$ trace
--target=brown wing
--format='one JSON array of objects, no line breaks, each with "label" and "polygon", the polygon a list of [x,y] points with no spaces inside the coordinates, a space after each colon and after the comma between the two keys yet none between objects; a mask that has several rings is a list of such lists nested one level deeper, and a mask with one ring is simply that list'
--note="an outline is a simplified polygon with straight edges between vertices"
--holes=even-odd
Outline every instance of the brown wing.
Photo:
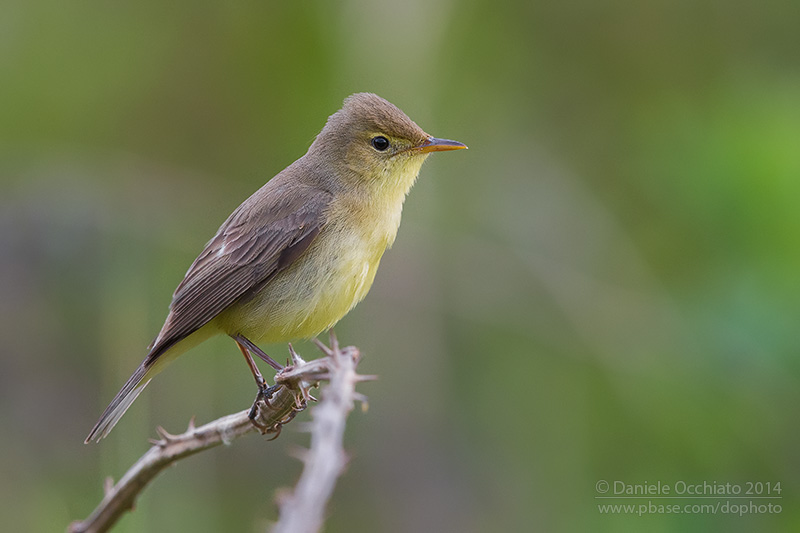
[{"label": "brown wing", "polygon": [[320,189],[283,185],[272,188],[269,183],[237,208],[191,266],[186,275],[175,291],[166,322],[153,344],[144,364],[150,364],[170,347],[200,328],[234,302],[255,292],[272,278],[275,274],[288,266],[307,249],[324,224],[326,208],[331,199],[331,194]]}]

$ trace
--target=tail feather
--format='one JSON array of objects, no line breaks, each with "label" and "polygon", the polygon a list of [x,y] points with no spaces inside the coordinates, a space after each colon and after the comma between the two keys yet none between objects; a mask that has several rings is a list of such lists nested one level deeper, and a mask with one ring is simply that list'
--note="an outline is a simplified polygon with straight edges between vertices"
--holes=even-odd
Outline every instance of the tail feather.
[{"label": "tail feather", "polygon": [[149,371],[153,365],[146,365],[147,359],[136,370],[130,377],[123,387],[117,394],[105,410],[98,421],[92,429],[84,442],[88,443],[93,440],[98,441],[105,437],[113,428],[138,396],[150,381],[153,375]]},{"label": "tail feather", "polygon": [[183,338],[174,338],[158,342],[158,338],[146,357],[108,406],[85,440],[85,444],[93,440],[98,441],[105,437],[113,428],[138,396],[144,389],[153,377],[166,367],[170,362],[189,349],[213,335],[218,333],[217,328],[206,326]]}]

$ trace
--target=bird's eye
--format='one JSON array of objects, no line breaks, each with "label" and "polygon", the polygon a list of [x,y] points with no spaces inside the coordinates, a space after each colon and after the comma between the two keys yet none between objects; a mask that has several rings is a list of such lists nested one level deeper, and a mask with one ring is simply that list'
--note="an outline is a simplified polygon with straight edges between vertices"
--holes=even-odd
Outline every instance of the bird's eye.
[{"label": "bird's eye", "polygon": [[386,137],[382,136],[377,136],[372,138],[371,145],[377,150],[382,152],[388,149],[390,145],[389,141]]}]

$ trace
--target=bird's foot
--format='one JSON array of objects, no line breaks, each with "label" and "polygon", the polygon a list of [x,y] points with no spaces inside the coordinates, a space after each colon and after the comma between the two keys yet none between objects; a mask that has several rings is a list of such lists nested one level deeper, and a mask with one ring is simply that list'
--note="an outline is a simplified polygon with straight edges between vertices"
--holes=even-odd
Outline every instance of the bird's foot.
[{"label": "bird's foot", "polygon": [[256,416],[258,412],[258,408],[259,402],[263,401],[266,406],[270,408],[270,400],[275,392],[282,386],[278,384],[271,386],[266,386],[266,383],[259,383],[259,388],[257,396],[253,403],[253,404],[249,413],[249,417],[253,424],[261,430],[267,430],[263,426],[256,421]]}]

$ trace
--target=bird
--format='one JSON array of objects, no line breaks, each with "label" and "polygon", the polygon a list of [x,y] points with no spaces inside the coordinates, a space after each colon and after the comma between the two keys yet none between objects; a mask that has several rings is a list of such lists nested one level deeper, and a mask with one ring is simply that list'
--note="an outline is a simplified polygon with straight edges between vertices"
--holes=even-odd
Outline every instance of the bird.
[{"label": "bird", "polygon": [[252,357],[253,354],[277,369],[282,368],[255,343],[280,343],[312,338],[331,328],[365,297],[373,283],[381,256],[393,244],[399,227],[404,200],[418,177],[422,164],[431,153],[468,148],[464,143],[430,136],[396,106],[373,93],[355,93],[346,98],[341,108],[331,115],[304,155],[271,179],[234,210],[196,258],[174,292],[166,320],[142,361],[94,425],[84,442],[99,441],[107,435],[154,376],[178,356],[215,335],[228,335],[242,352],[261,392],[267,387]]}]

